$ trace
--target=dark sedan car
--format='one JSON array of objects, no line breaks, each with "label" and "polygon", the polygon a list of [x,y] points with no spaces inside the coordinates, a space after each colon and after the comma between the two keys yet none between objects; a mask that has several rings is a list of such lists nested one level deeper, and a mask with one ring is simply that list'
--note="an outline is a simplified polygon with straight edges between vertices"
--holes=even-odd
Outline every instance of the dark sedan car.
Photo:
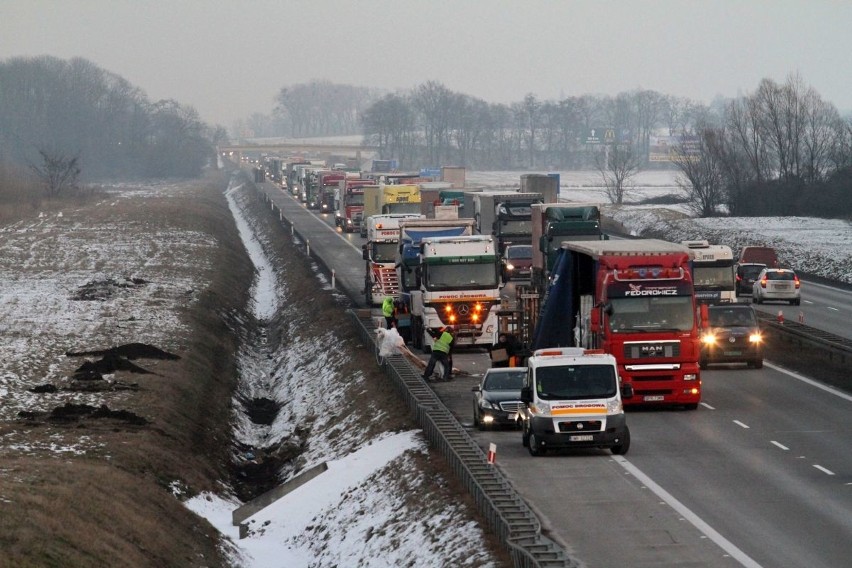
[{"label": "dark sedan car", "polygon": [[503,367],[489,369],[484,375],[480,384],[472,389],[473,393],[473,415],[474,425],[483,430],[491,426],[499,425],[518,427],[518,411],[521,406],[520,393],[526,373],[526,367]]},{"label": "dark sedan car", "polygon": [[532,259],[532,249],[531,245],[507,245],[502,256],[502,274],[504,282],[514,279],[527,279],[531,277]]},{"label": "dark sedan car", "polygon": [[701,342],[700,367],[705,370],[709,364],[745,362],[749,367],[763,368],[763,340],[756,313],[750,304],[727,304],[709,306],[709,325],[702,330]]}]

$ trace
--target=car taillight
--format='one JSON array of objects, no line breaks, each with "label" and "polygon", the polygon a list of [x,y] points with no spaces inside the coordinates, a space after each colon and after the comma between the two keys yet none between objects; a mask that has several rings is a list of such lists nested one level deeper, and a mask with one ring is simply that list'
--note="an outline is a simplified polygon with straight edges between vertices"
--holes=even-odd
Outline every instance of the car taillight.
[{"label": "car taillight", "polygon": [[800,282],[797,276],[794,276],[794,285],[796,289],[799,289],[800,287]]},{"label": "car taillight", "polygon": [[742,280],[742,276],[738,275],[736,275],[736,280],[737,282],[741,282]]},{"label": "car taillight", "polygon": [[761,279],[760,284],[762,288],[766,288],[767,278],[765,277]]}]

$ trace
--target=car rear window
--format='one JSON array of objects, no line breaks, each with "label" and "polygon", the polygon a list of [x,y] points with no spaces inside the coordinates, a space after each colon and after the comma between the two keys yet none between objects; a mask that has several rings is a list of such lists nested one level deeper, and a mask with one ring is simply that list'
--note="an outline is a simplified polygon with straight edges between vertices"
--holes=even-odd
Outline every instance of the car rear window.
[{"label": "car rear window", "polygon": [[794,280],[794,274],[790,272],[767,272],[767,279],[772,280]]}]

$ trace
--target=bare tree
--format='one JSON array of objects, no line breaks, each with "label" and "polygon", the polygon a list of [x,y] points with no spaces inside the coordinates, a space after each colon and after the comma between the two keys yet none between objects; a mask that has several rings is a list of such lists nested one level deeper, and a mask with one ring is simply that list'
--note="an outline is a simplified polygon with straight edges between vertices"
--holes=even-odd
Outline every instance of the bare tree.
[{"label": "bare tree", "polygon": [[720,145],[724,145],[724,132],[716,129],[706,128],[700,132],[698,146],[686,146],[682,143],[672,148],[675,158],[674,162],[680,173],[677,181],[679,186],[687,195],[687,205],[692,212],[701,217],[717,216],[719,207],[724,201],[725,174],[721,158],[722,153]]},{"label": "bare tree", "polygon": [[639,169],[641,161],[631,145],[613,145],[606,147],[597,154],[597,167],[601,175],[605,188],[606,194],[611,203],[621,205],[631,181]]},{"label": "bare tree", "polygon": [[44,149],[37,150],[44,161],[41,166],[30,164],[31,169],[44,185],[47,196],[52,198],[57,196],[64,191],[77,189],[78,180],[81,170],[78,166],[79,156],[68,157],[59,152],[50,152]]}]

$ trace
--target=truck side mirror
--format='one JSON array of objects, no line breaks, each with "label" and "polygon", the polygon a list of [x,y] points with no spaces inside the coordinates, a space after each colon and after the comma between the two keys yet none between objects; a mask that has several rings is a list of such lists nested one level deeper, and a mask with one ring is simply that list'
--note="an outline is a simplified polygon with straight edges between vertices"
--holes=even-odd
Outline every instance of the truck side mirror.
[{"label": "truck side mirror", "polygon": [[364,244],[361,248],[362,248],[362,259],[365,260],[370,260],[368,244]]},{"label": "truck side mirror", "polygon": [[700,315],[701,324],[701,328],[706,329],[710,327],[709,320],[709,309],[707,304],[701,304],[699,309]]},{"label": "truck side mirror", "polygon": [[532,403],[532,395],[530,387],[522,387],[520,395],[521,401],[525,403]]},{"label": "truck side mirror", "polygon": [[631,383],[627,383],[622,385],[621,389],[622,399],[629,399],[634,396],[634,392],[633,387]]}]

